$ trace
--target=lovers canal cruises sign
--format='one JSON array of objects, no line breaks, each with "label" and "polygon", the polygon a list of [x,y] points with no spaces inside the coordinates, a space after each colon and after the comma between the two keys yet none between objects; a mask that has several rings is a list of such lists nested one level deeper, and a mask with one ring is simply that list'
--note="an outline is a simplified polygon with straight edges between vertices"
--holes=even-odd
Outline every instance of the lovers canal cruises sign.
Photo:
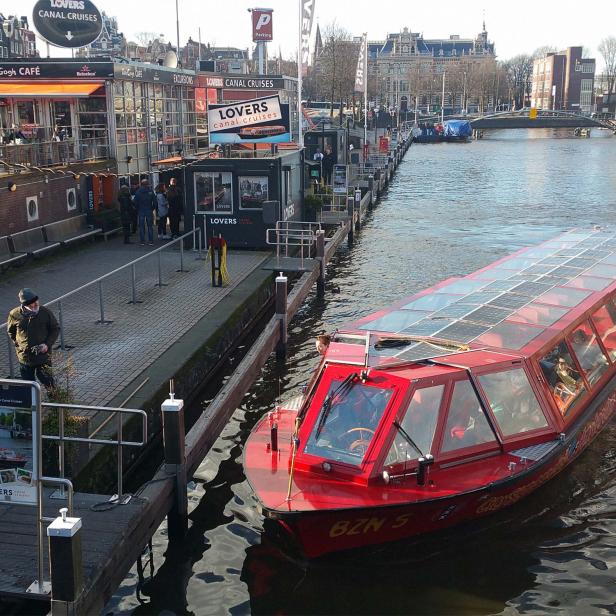
[{"label": "lovers canal cruises sign", "polygon": [[89,0],[37,0],[33,10],[33,23],[40,36],[51,44],[60,47],[76,48],[88,45],[95,41],[102,32],[102,21],[101,14],[94,4]]}]

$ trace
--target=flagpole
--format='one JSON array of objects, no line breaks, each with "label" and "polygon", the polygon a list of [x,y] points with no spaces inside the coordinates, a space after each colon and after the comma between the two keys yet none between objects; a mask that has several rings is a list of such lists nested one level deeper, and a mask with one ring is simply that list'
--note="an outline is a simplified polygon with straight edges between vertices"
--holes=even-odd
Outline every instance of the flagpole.
[{"label": "flagpole", "polygon": [[368,107],[367,95],[368,71],[368,64],[367,41],[367,32],[365,35],[365,44],[364,55],[365,59],[364,86],[364,148],[368,144],[367,133],[367,129]]},{"label": "flagpole", "polygon": [[301,150],[304,145],[302,127],[302,81],[302,33],[303,11],[303,4],[302,0],[298,0],[299,13],[298,30],[298,44],[297,59],[298,81],[298,101],[297,105],[298,111],[298,144]]}]

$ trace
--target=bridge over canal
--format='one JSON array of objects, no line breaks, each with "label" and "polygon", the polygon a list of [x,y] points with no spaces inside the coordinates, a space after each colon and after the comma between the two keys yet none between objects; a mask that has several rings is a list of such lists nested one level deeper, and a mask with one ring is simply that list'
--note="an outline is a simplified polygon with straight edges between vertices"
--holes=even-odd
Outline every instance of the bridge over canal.
[{"label": "bridge over canal", "polygon": [[471,120],[472,128],[477,130],[492,129],[564,128],[583,128],[600,127],[616,130],[616,124],[613,120],[599,119],[572,112],[553,110],[532,110],[536,112],[535,118],[531,116],[531,108],[525,108],[517,111],[506,111],[482,116]]}]

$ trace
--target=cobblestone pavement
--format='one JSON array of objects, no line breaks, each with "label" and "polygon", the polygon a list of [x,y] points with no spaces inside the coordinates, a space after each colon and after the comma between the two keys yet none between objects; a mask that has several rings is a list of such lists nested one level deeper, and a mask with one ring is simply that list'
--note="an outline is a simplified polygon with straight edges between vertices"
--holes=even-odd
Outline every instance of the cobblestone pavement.
[{"label": "cobblestone pavement", "polygon": [[[66,351],[54,350],[55,371],[61,378],[69,372],[70,383],[78,404],[105,405],[204,316],[236,286],[267,259],[270,254],[263,252],[229,252],[227,262],[231,283],[223,288],[211,286],[210,261],[197,260],[195,252],[184,250],[184,271],[180,273],[180,255],[177,245],[160,253],[160,270],[164,287],[159,287],[159,260],[157,254],[135,265],[135,287],[137,303],[131,303],[132,293],[131,268],[119,272],[103,282],[104,325],[100,323],[100,305],[98,284],[90,287],[62,301],[62,321]],[[4,322],[9,309],[17,305],[17,291],[23,286],[31,286],[46,303],[144,254],[144,247],[123,246],[114,239],[55,257],[48,262],[43,261],[0,282],[0,308],[3,312],[0,322]],[[0,374],[9,375],[7,336],[3,335],[0,341]],[[57,303],[50,306],[58,318],[60,310]]]}]

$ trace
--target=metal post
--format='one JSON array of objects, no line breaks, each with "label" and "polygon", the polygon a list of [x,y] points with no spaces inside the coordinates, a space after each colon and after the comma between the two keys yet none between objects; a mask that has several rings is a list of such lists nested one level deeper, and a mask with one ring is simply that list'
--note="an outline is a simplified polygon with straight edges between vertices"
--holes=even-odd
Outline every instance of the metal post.
[{"label": "metal post", "polygon": [[188,526],[187,484],[185,457],[185,429],[183,400],[174,398],[173,385],[171,385],[170,397],[164,401],[161,407],[163,426],[163,437],[165,469],[168,474],[175,475],[175,493],[174,504],[168,514],[168,534],[170,540],[182,539],[186,533]]},{"label": "metal post", "polygon": [[357,213],[356,226],[356,231],[359,231],[361,227],[361,191],[359,188],[354,191],[354,208]]},{"label": "metal post", "polygon": [[196,237],[195,233],[196,227],[196,216],[197,215],[193,214],[193,251],[194,253],[197,249],[196,248]]},{"label": "metal post", "polygon": [[276,356],[279,361],[285,361],[287,350],[287,278],[281,272],[275,281],[276,285],[275,298],[276,316],[279,321],[280,329],[280,336],[276,351]]},{"label": "metal post", "polygon": [[136,277],[135,264],[131,265],[131,277],[132,295],[132,299],[129,303],[135,304],[137,303],[136,294]]},{"label": "metal post", "polygon": [[347,242],[349,247],[352,247],[354,240],[354,202],[353,198],[347,198],[347,209],[349,230]]},{"label": "metal post", "polygon": [[183,244],[183,240],[180,240],[179,244],[180,250],[180,272],[184,272],[184,265],[183,267],[184,259],[183,249],[184,250]]},{"label": "metal post", "polygon": [[162,264],[161,251],[158,251],[157,255],[158,275],[158,284],[157,286],[161,287],[163,286],[162,279]]},{"label": "metal post", "polygon": [[58,300],[58,318],[60,330],[60,346],[62,350],[65,350],[65,341],[64,334],[63,319],[62,302]]},{"label": "metal post", "polygon": [[[60,407],[58,416],[59,422],[59,426],[58,430],[60,439],[59,446],[59,466],[60,478],[65,479],[65,445],[64,441],[65,431],[65,423],[64,408]],[[61,497],[64,497],[64,484],[61,484],[60,493]]]},{"label": "metal post", "polygon": [[118,503],[122,502],[123,484],[123,453],[122,449],[123,431],[123,420],[122,413],[117,412],[118,421],[117,436],[118,443],[117,456],[117,474],[118,490],[117,494],[118,498]]},{"label": "metal post", "polygon": [[203,260],[202,251],[202,234],[200,226],[196,231],[198,235],[198,258],[199,260]]},{"label": "metal post", "polygon": [[325,285],[325,260],[324,256],[325,252],[324,248],[325,244],[324,240],[325,234],[323,230],[318,230],[316,234],[316,256],[319,263],[319,276],[317,280],[317,293],[320,297],[324,295]]}]

